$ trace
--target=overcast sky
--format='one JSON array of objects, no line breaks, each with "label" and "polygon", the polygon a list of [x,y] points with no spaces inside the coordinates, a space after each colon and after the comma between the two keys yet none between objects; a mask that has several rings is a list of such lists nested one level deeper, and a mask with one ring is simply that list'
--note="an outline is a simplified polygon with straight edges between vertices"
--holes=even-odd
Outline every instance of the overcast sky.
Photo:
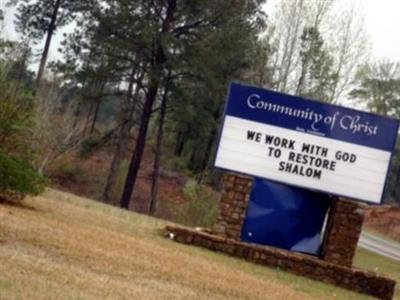
[{"label": "overcast sky", "polygon": [[[365,10],[365,26],[370,38],[372,46],[372,58],[377,59],[387,58],[387,59],[400,61],[400,0],[338,0],[343,2],[358,1],[364,4]],[[8,38],[16,38],[16,35],[13,29],[13,11],[4,7],[7,0],[0,0],[0,6],[6,11],[6,20],[1,35]],[[53,43],[51,52],[50,59],[54,58],[57,54],[57,45],[61,39],[61,34],[58,33]],[[277,0],[269,0],[270,3]]]},{"label": "overcast sky", "polygon": [[[399,15],[400,11],[400,0],[358,0],[360,1],[364,1],[365,5],[365,11],[366,15],[365,24],[368,33],[369,33],[373,48],[372,51],[374,58],[388,58],[392,60],[400,61],[400,19]],[[345,2],[349,0],[341,0]]]}]

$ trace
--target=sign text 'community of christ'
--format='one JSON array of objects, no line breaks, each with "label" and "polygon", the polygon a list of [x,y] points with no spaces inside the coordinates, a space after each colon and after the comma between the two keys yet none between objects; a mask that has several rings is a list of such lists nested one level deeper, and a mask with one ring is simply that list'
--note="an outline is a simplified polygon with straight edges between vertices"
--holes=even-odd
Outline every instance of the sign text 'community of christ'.
[{"label": "sign text 'community of christ'", "polygon": [[393,149],[395,145],[398,129],[398,121],[355,110],[270,91],[264,89],[231,83],[216,159],[215,166],[224,169],[273,180],[291,185],[299,186],[332,194],[339,195],[374,203],[381,203],[382,196]]}]

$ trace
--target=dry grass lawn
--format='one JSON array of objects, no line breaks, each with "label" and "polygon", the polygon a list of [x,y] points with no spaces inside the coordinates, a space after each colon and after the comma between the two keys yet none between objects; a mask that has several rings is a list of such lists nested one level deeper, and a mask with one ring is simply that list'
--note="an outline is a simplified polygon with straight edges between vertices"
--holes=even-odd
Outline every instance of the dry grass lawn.
[{"label": "dry grass lawn", "polygon": [[166,223],[160,220],[122,210],[54,190],[49,190],[43,196],[26,200],[23,207],[0,203],[0,299],[257,299],[370,299],[367,297],[327,285],[288,274],[279,270],[262,267],[202,249],[179,244],[162,237],[161,232]]}]

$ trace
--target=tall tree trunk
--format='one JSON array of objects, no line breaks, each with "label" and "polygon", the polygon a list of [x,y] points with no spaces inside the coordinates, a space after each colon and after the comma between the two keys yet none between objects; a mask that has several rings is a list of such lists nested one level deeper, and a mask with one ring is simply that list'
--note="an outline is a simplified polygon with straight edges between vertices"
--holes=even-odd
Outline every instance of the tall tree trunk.
[{"label": "tall tree trunk", "polygon": [[24,44],[24,47],[21,62],[19,66],[17,65],[18,68],[17,73],[15,88],[14,95],[14,97],[15,99],[20,91],[24,77],[25,72],[26,70],[29,53],[29,44]]},{"label": "tall tree trunk", "polygon": [[305,81],[308,65],[308,60],[306,57],[302,62],[301,69],[301,73],[298,82],[295,94],[298,96],[300,96],[302,95],[304,91],[304,87]]},{"label": "tall tree trunk", "polygon": [[175,147],[174,154],[178,156],[182,156],[183,151],[185,143],[184,144],[185,138],[185,132],[183,130],[179,130],[178,132],[177,139]]},{"label": "tall tree trunk", "polygon": [[152,216],[156,210],[157,204],[157,198],[159,183],[159,176],[160,162],[162,146],[164,123],[166,114],[166,110],[169,88],[169,80],[170,82],[169,75],[166,81],[160,109],[160,115],[158,127],[156,146],[153,168],[152,184],[151,189],[151,194],[149,203],[148,212]]},{"label": "tall tree trunk", "polygon": [[120,207],[125,209],[129,208],[130,201],[136,181],[140,166],[145,146],[146,139],[152,108],[156,98],[159,86],[159,82],[153,80],[148,91],[146,99],[140,121],[140,127],[138,135],[136,142],[136,146],[132,156],[121,199],[120,203]]},{"label": "tall tree trunk", "polygon": [[195,155],[199,153],[197,146],[196,148],[196,144],[195,143],[191,152],[191,154],[188,165],[188,168],[195,173],[196,173],[197,169],[197,165],[198,166],[196,162],[197,162],[197,156],[199,155]]},{"label": "tall tree trunk", "polygon": [[95,107],[95,108],[93,116],[90,130],[90,134],[92,134],[94,132],[95,128],[98,118],[99,110],[101,102],[101,100],[97,100],[95,104],[94,103]]},{"label": "tall tree trunk", "polygon": [[133,119],[133,114],[135,110],[135,106],[139,91],[138,85],[136,85],[135,91],[133,95],[132,94],[134,85],[136,69],[133,68],[130,75],[126,98],[127,99],[126,106],[123,110],[122,115],[122,123],[119,131],[117,144],[114,153],[112,162],[110,168],[105,187],[103,193],[103,197],[104,201],[110,203],[111,198],[118,174],[118,170],[125,154],[128,142],[129,136],[130,131],[134,124]]},{"label": "tall tree trunk", "polygon": [[[278,89],[282,92],[286,92],[289,76],[292,69],[293,60],[297,42],[298,38],[298,33],[300,29],[301,21],[301,17],[295,17],[293,21],[295,23],[289,25],[289,31],[292,31],[291,36],[288,36],[287,45],[285,51],[284,57],[282,58],[281,67],[283,70],[281,75],[279,79],[279,84]],[[300,15],[303,13],[304,5],[304,0],[300,0],[294,5],[297,5],[295,13],[296,15]]]},{"label": "tall tree trunk", "polygon": [[51,21],[47,33],[45,45],[41,58],[40,64],[36,80],[36,88],[37,90],[40,86],[47,60],[51,42],[56,26],[57,17],[60,6],[60,4],[61,0],[56,0],[52,16],[51,17]]},{"label": "tall tree trunk", "polygon": [[197,182],[200,184],[202,181],[204,177],[204,173],[207,168],[209,164],[210,158],[212,155],[212,151],[214,142],[216,135],[216,130],[212,130],[212,131],[210,134],[207,144],[205,154],[204,152],[203,157],[198,169],[199,173],[197,177]]},{"label": "tall tree trunk", "polygon": [[123,121],[127,123],[122,124],[120,130],[116,147],[114,153],[109,172],[107,178],[106,184],[104,188],[103,195],[104,202],[111,203],[111,199],[113,190],[115,186],[116,180],[117,179],[119,166],[120,166],[124,156],[126,148],[125,144],[128,139],[129,133],[129,124],[125,121]]},{"label": "tall tree trunk", "polygon": [[105,83],[103,79],[102,81],[100,81],[98,85],[96,83],[95,87],[96,91],[95,92],[97,96],[96,95],[97,100],[96,98],[95,108],[92,120],[92,122],[90,130],[90,134],[92,134],[94,131],[98,118],[99,110],[101,105],[102,95],[104,91],[105,87]]},{"label": "tall tree trunk", "polygon": [[[210,157],[212,157],[213,146],[217,141],[217,136],[218,130],[216,127],[211,130],[208,142],[206,148],[205,154],[204,154],[202,162],[200,166],[200,172],[198,178],[199,185],[202,181],[204,176],[204,172],[207,168],[209,164],[210,160]],[[220,116],[222,115],[223,107],[224,107],[223,103],[220,103],[216,109],[213,114],[213,117],[217,125],[219,122]]]},{"label": "tall tree trunk", "polygon": [[81,110],[82,100],[80,99],[79,98],[77,106],[74,112],[74,119],[73,128],[77,128],[77,127],[79,123],[81,114]]},{"label": "tall tree trunk", "polygon": [[157,35],[154,40],[153,50],[153,54],[151,62],[151,68],[149,72],[150,77],[148,90],[146,94],[146,99],[140,121],[140,127],[137,140],[136,141],[136,146],[132,156],[120,203],[120,207],[125,209],[129,208],[130,201],[136,181],[140,166],[145,146],[146,138],[153,105],[157,96],[158,91],[163,69],[166,61],[166,59],[161,41],[164,34],[168,33],[174,18],[174,12],[176,8],[176,0],[168,0],[166,16],[163,22],[160,34]]},{"label": "tall tree trunk", "polygon": [[89,109],[87,113],[84,127],[83,131],[83,135],[86,136],[88,128],[89,128],[90,122],[94,107],[94,103],[92,102],[90,102],[90,104]]}]

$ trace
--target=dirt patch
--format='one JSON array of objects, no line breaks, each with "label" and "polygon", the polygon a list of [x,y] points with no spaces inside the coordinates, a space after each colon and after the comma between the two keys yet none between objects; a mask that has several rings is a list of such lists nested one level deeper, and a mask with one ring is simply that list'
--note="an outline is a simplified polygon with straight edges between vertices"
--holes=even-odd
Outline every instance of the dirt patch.
[{"label": "dirt patch", "polygon": [[[49,171],[50,175],[52,187],[84,197],[86,197],[102,201],[102,194],[112,159],[113,149],[109,148],[92,154],[90,157],[82,158],[75,154],[66,157]],[[156,216],[168,220],[174,220],[174,213],[172,208],[185,202],[183,191],[187,178],[179,173],[165,170],[161,168],[160,172],[158,202]],[[151,178],[153,170],[153,155],[151,150],[147,149],[144,154],[141,167],[131,201],[130,209],[140,213],[147,213],[148,209],[151,192]],[[119,183],[112,199],[111,203],[117,204],[123,187],[123,175],[122,179]],[[125,170],[126,172],[129,159],[128,154],[125,161]]]}]

